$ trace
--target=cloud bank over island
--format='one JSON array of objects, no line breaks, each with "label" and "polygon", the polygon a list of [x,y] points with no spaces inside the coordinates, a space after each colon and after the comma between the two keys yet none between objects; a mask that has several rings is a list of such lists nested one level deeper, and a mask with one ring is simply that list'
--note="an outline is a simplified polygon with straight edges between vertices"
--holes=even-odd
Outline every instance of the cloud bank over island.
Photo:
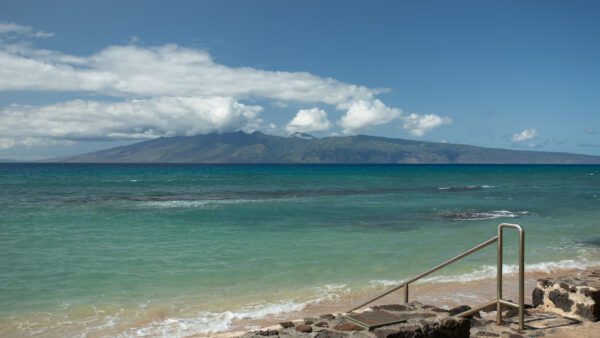
[{"label": "cloud bank over island", "polygon": [[[191,135],[238,130],[272,130],[272,121],[265,121],[261,116],[263,101],[279,105],[290,103],[302,107],[280,130],[290,132],[325,132],[338,130],[347,135],[355,134],[374,126],[395,122],[410,134],[419,137],[441,125],[451,123],[450,118],[432,114],[406,114],[399,108],[388,106],[377,96],[386,90],[370,88],[304,72],[275,71],[244,67],[232,67],[219,63],[205,50],[170,44],[159,46],[119,45],[108,46],[91,55],[76,55],[35,47],[33,41],[40,38],[51,38],[52,34],[14,23],[0,23],[0,91],[68,93],[88,97],[92,94],[110,99],[80,99],[35,106],[11,104],[0,108],[0,148],[8,148],[17,145],[37,145],[95,140],[119,140],[155,138],[160,136]],[[333,123],[328,119],[326,110],[340,112],[341,118]]]}]

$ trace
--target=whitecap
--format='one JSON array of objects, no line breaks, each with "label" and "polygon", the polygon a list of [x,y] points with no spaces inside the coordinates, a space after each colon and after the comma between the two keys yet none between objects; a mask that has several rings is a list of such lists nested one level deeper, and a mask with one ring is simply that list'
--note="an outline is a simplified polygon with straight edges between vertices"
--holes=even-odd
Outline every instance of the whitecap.
[{"label": "whitecap", "polygon": [[494,211],[481,212],[463,211],[442,213],[441,216],[443,218],[459,221],[489,220],[493,219],[504,218],[514,218],[520,215],[528,215],[530,211],[521,211],[515,212],[507,210],[492,210]]},{"label": "whitecap", "polygon": [[[419,282],[436,282],[441,283],[474,281],[491,278],[495,278],[497,273],[497,267],[494,265],[484,265],[470,272],[458,275],[444,275],[424,278]],[[585,260],[561,260],[561,261],[539,262],[541,263],[526,264],[525,269],[526,272],[536,272],[551,273],[560,270],[570,269],[583,270],[592,266],[598,265],[598,262],[592,262]],[[518,265],[511,265],[505,264],[502,268],[503,274],[514,274],[518,273]]]}]

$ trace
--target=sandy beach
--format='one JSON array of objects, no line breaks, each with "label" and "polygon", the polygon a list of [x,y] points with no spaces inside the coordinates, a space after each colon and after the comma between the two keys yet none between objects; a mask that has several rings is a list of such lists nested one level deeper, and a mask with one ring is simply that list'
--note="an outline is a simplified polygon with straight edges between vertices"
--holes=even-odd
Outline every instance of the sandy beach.
[{"label": "sandy beach", "polygon": [[[415,301],[444,308],[450,308],[461,305],[478,306],[494,299],[496,294],[496,280],[488,278],[474,281],[458,282],[434,282],[418,283],[410,287],[410,301]],[[306,318],[317,317],[322,314],[333,313],[343,313],[387,288],[373,289],[364,292],[351,293],[334,301],[325,301],[307,306],[301,311],[292,312],[275,315],[255,320],[236,320],[229,331],[221,336],[234,336],[246,331],[255,330],[259,328],[272,326],[281,322]],[[587,322],[576,325],[548,329],[548,337],[600,337],[600,324]],[[574,276],[579,274],[582,270],[567,269],[548,272],[534,272],[526,273],[525,280],[525,304],[532,304],[532,291],[535,287],[537,279],[569,275]],[[511,300],[516,300],[518,296],[517,279],[516,274],[504,275],[504,299]],[[403,303],[403,293],[401,289],[369,305],[396,304]],[[192,337],[210,337],[214,334],[197,334]]]}]

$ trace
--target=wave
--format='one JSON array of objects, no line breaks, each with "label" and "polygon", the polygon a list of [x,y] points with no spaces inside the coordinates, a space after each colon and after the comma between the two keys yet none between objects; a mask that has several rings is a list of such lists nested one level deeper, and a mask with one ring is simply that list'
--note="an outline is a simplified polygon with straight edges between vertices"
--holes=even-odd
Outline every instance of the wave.
[{"label": "wave", "polygon": [[182,337],[196,334],[208,334],[230,330],[235,320],[248,320],[259,319],[275,315],[301,311],[310,305],[317,304],[324,301],[329,301],[336,300],[352,291],[344,284],[328,284],[323,287],[319,287],[312,289],[315,295],[312,299],[303,302],[297,301],[290,301],[266,304],[256,304],[247,306],[235,311],[213,312],[206,311],[201,312],[194,316],[170,318],[154,321],[142,327],[129,330],[117,336],[122,337],[157,336]]},{"label": "wave", "polygon": [[485,220],[495,219],[502,218],[514,218],[525,215],[529,215],[529,211],[521,211],[515,212],[507,210],[493,210],[495,211],[481,212],[464,211],[454,212],[446,212],[439,215],[443,218],[458,221]]},{"label": "wave", "polygon": [[[229,199],[197,200],[175,200],[153,201],[143,202],[141,207],[160,208],[198,208],[213,209],[223,205],[238,204],[251,203],[286,202],[292,200],[288,198],[282,198],[278,199]],[[297,203],[300,199],[294,199]]]},{"label": "wave", "polygon": [[[495,278],[497,273],[497,267],[494,265],[484,265],[467,273],[456,275],[443,275],[423,278],[415,283],[442,283],[465,282]],[[583,270],[589,267],[596,266],[600,263],[584,260],[561,260],[561,261],[526,264],[525,269],[526,272],[532,272],[553,273],[562,270]],[[370,280],[370,287],[389,287],[401,284],[403,280]],[[505,264],[502,269],[504,274],[514,274],[518,273],[518,265],[511,265]]]},{"label": "wave", "polygon": [[491,188],[492,188],[496,187],[492,185],[470,185],[468,186],[451,186],[441,187],[437,188],[438,191],[449,192],[455,192],[466,191],[479,190]]},{"label": "wave", "polygon": [[232,325],[235,320],[246,319],[259,319],[271,315],[300,311],[306,307],[307,303],[303,303],[291,301],[286,302],[246,307],[238,311],[212,312],[201,312],[194,316],[170,318],[154,321],[140,328],[133,329],[116,336],[120,337],[161,336],[166,337],[184,337],[196,334],[203,334],[227,331]]}]

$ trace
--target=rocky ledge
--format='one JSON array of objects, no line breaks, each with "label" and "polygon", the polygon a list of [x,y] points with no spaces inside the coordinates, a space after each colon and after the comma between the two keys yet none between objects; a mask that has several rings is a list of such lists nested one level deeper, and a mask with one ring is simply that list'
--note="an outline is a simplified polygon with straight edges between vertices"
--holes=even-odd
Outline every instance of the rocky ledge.
[{"label": "rocky ledge", "polygon": [[[418,302],[413,302],[406,304],[399,304],[375,306],[359,313],[357,317],[364,318],[367,323],[370,319],[374,325],[368,327],[360,325],[341,314],[328,314],[315,318],[308,318],[296,321],[284,322],[276,326],[245,334],[243,338],[257,338],[267,336],[290,337],[335,338],[356,337],[374,337],[378,338],[397,337],[412,337],[467,338],[470,334],[470,319],[456,318],[454,315],[464,310],[462,307],[456,309],[448,310],[422,304]],[[394,324],[377,325],[377,321],[382,319]]]},{"label": "rocky ledge", "polygon": [[600,269],[594,269],[585,272],[579,276],[566,276],[550,279],[541,279],[537,280],[537,284],[532,294],[533,305],[536,307],[541,307],[546,311],[556,313],[560,315],[573,317],[594,322],[600,320]]}]

